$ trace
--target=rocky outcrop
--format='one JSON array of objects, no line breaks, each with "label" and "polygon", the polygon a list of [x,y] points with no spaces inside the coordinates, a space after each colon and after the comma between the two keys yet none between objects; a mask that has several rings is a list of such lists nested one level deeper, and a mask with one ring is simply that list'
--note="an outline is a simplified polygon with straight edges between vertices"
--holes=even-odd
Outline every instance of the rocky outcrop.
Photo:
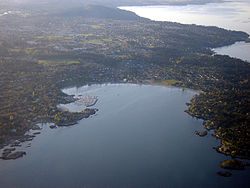
[{"label": "rocky outcrop", "polygon": [[99,109],[93,108],[87,108],[81,112],[83,114],[84,118],[88,118],[90,116],[95,114],[98,110]]},{"label": "rocky outcrop", "polygon": [[32,125],[31,128],[31,130],[41,130],[41,128],[37,125]]},{"label": "rocky outcrop", "polygon": [[232,173],[225,171],[221,171],[217,172],[217,174],[224,177],[228,177],[232,176]]},{"label": "rocky outcrop", "polygon": [[196,131],[195,134],[201,137],[203,137],[207,135],[207,131]]},{"label": "rocky outcrop", "polygon": [[21,147],[21,142],[20,141],[16,141],[11,144],[10,143],[10,147]]},{"label": "rocky outcrop", "polygon": [[93,115],[99,110],[95,108],[87,108],[80,112],[61,112],[60,116],[54,123],[59,126],[69,126],[77,124],[77,122],[81,120],[81,119],[88,118],[92,115]]},{"label": "rocky outcrop", "polygon": [[11,153],[12,152],[8,153],[10,152],[3,153],[1,158],[4,160],[13,160],[24,156],[25,154],[26,156],[26,152],[22,151],[18,151]]},{"label": "rocky outcrop", "polygon": [[204,121],[203,124],[207,130],[211,130],[214,129],[214,122],[210,120],[206,121]]},{"label": "rocky outcrop", "polygon": [[32,141],[34,139],[35,135],[25,135],[19,139],[17,140],[20,142]]},{"label": "rocky outcrop", "polygon": [[50,125],[49,127],[52,129],[56,129],[58,127],[55,125]]},{"label": "rocky outcrop", "polygon": [[226,160],[222,162],[221,161],[220,166],[225,169],[238,170],[244,170],[245,168],[245,166],[249,166],[250,164],[247,162],[236,160]]},{"label": "rocky outcrop", "polygon": [[7,148],[3,150],[2,156],[7,156],[8,155],[13,151],[15,151],[15,148]]}]

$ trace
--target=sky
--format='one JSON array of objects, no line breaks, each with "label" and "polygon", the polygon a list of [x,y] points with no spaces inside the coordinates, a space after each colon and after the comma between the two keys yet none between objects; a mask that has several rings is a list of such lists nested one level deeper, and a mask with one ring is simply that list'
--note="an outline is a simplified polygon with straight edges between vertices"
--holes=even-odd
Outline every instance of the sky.
[{"label": "sky", "polygon": [[0,0],[0,2],[4,3],[13,4],[27,4],[34,3],[38,4],[43,3],[41,4],[54,2],[57,3],[66,3],[64,2],[71,3],[82,3],[93,4],[97,3],[104,4],[110,4],[114,3],[115,4],[132,3],[141,2],[145,3],[149,2],[168,3],[178,2],[176,3],[185,2],[206,2],[217,1],[221,1],[219,0]]}]

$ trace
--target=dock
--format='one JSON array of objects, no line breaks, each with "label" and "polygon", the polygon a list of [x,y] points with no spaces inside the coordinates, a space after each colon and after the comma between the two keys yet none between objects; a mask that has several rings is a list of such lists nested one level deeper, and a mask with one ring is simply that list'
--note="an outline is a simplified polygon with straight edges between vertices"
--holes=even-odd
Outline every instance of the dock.
[{"label": "dock", "polygon": [[97,103],[98,99],[97,96],[75,96],[76,100],[77,99],[75,103],[78,105],[83,105],[87,107],[89,107],[93,106]]}]

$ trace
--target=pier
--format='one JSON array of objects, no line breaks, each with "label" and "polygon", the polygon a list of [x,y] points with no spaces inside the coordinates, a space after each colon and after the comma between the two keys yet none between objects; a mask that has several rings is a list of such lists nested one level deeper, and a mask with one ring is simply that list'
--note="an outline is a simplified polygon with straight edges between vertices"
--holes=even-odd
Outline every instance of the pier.
[{"label": "pier", "polygon": [[76,104],[79,105],[83,105],[87,107],[89,107],[93,106],[97,103],[98,99],[97,96],[76,96],[75,98],[77,99]]}]

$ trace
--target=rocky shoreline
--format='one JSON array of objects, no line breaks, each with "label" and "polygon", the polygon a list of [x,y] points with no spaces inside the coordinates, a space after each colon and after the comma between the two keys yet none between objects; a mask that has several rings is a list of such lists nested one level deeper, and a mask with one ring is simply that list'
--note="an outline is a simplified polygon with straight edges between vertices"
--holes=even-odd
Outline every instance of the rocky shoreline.
[{"label": "rocky shoreline", "polygon": [[[41,134],[40,130],[43,129],[36,123],[34,121],[28,129],[27,128],[26,134],[20,136],[16,136],[12,137],[7,140],[6,140],[4,144],[0,145],[0,151],[2,151],[2,156],[1,154],[0,159],[5,160],[14,160],[22,157],[27,154],[26,153],[25,151],[17,151],[16,152],[17,148],[21,148],[23,143],[26,143],[33,140],[37,135]],[[88,118],[92,115],[96,114],[97,111],[98,113],[98,108],[87,108],[79,112],[72,112],[57,110],[56,114],[50,119],[43,123],[54,123],[48,127],[50,127],[50,129],[54,129],[58,127],[62,127],[71,126],[77,124],[80,120]],[[67,99],[68,103],[77,101],[72,97],[74,96],[67,96]],[[33,133],[29,133],[27,132],[29,131],[33,131]],[[26,147],[30,147],[31,143]],[[96,104],[97,100],[95,103]]]},{"label": "rocky shoreline", "polygon": [[5,149],[2,155],[2,157],[0,157],[1,159],[6,160],[14,160],[22,157],[27,154],[25,153],[27,152],[22,151],[18,151],[14,152],[13,153],[8,150],[10,149]]},{"label": "rocky shoreline", "polygon": [[[96,108],[87,108],[79,112],[74,112],[64,111],[58,110],[53,118],[48,122],[52,122],[54,124],[49,126],[52,130],[58,127],[65,127],[75,125],[79,121],[83,119],[88,118],[92,115],[96,114],[99,110]],[[21,147],[21,144],[24,142],[32,141],[35,136],[40,134],[40,132],[35,132],[31,135],[26,135],[13,138],[7,142],[0,148],[4,148],[2,151],[2,155],[0,159],[5,160],[14,160],[22,157],[26,155],[26,151],[16,151],[16,147]],[[187,106],[189,106],[189,109],[185,111],[185,112],[194,117],[199,118],[204,120],[203,124],[206,129],[207,131],[200,131],[195,131],[195,134],[201,137],[207,136],[209,130],[215,130],[216,128],[214,122],[208,119],[205,115],[201,116],[200,114],[190,110],[190,108],[193,104],[192,100],[190,103],[186,103]],[[225,160],[220,163],[221,168],[228,170],[244,170],[250,163],[233,159],[231,160]],[[247,158],[245,157],[237,156],[233,156],[230,147],[227,142],[226,142],[217,135],[219,134],[215,134],[214,137],[221,139],[221,146],[215,147],[214,148],[217,152],[234,157],[241,158]],[[218,171],[217,174],[223,177],[231,177],[232,173],[228,171]],[[39,126],[34,124],[30,128],[31,130],[38,131],[42,129]],[[68,103],[77,101],[76,100],[73,95],[68,97],[67,95]],[[146,81],[147,84],[163,86],[168,87],[174,87],[172,86],[168,86],[161,84],[154,83]],[[195,92],[202,93],[201,91],[195,90]],[[185,87],[181,89],[186,89]],[[179,88],[181,87],[176,87]]]},{"label": "rocky shoreline", "polygon": [[[191,103],[186,103],[187,106],[189,106],[189,109],[184,111],[187,113],[191,116],[194,117],[204,120],[203,124],[206,129],[207,131],[199,131],[195,131],[195,134],[201,137],[203,137],[207,135],[208,131],[212,130],[216,131],[214,132],[216,133],[211,135],[221,140],[221,145],[213,148],[214,149],[219,153],[229,156],[230,156],[234,159],[229,160],[222,161],[220,164],[220,167],[227,170],[244,170],[246,166],[250,166],[248,162],[237,160],[233,158],[244,159],[245,159],[249,160],[250,159],[246,156],[235,155],[234,150],[233,148],[232,150],[232,145],[221,137],[220,137],[218,133],[220,128],[217,127],[213,121],[206,117],[206,115],[202,115],[197,112],[193,111],[192,110],[191,106],[194,105],[192,100],[191,99]],[[219,171],[216,173],[220,176],[225,177],[231,177],[233,173],[226,171]]]},{"label": "rocky shoreline", "polygon": [[[4,145],[2,145],[0,149],[2,149],[2,154],[0,157],[0,159],[5,160],[12,160],[17,159],[22,157],[27,154],[26,153],[25,151],[15,151],[19,149],[16,148],[21,148],[23,143],[26,143],[33,140],[36,136],[40,134],[40,132],[34,132],[34,133],[21,136],[17,136],[8,140]],[[31,130],[36,130],[41,130],[40,126],[34,125],[34,129],[31,128]],[[30,147],[30,142],[29,144],[25,147]]]},{"label": "rocky shoreline", "polygon": [[69,111],[60,112],[58,113],[53,121],[54,124],[58,126],[71,126],[77,124],[80,120],[88,118],[92,115],[97,114],[95,113],[99,110],[96,108],[87,108],[79,112],[67,112]]}]

